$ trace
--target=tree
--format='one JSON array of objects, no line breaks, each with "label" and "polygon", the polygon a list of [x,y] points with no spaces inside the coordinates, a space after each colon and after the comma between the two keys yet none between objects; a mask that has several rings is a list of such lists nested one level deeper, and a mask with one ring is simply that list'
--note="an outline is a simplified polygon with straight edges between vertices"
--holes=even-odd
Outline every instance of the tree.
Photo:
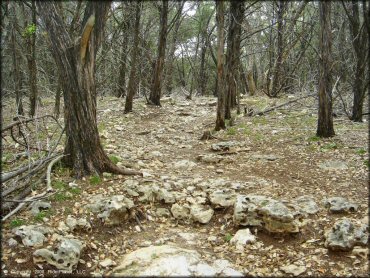
[{"label": "tree", "polygon": [[16,103],[17,115],[24,115],[24,111],[23,107],[21,91],[22,83],[20,68],[19,63],[20,57],[17,45],[16,37],[17,21],[16,13],[15,8],[15,3],[11,3],[11,7],[10,10],[12,11],[13,21],[12,19],[11,40],[12,51],[13,67],[14,88],[16,99]]},{"label": "tree", "polygon": [[351,119],[356,122],[362,122],[363,101],[364,101],[366,89],[366,81],[365,70],[367,61],[368,53],[367,45],[368,41],[368,31],[366,27],[366,21],[368,21],[368,15],[366,11],[366,1],[363,2],[363,13],[364,19],[361,25],[360,19],[359,4],[357,1],[353,1],[349,4],[350,8],[348,12],[346,5],[342,2],[344,8],[347,15],[350,28],[352,43],[355,55],[355,61],[354,68],[355,76],[354,81],[352,86],[354,99],[353,104]]},{"label": "tree", "polygon": [[51,42],[51,51],[56,61],[62,85],[64,96],[64,116],[66,135],[65,149],[64,151],[66,156],[64,161],[66,165],[72,168],[76,177],[80,178],[85,175],[96,174],[102,174],[102,172],[108,172],[126,174],[133,174],[133,172],[118,168],[113,164],[105,153],[101,145],[97,127],[96,106],[95,65],[96,55],[102,40],[102,34],[108,10],[110,6],[110,2],[88,2],[86,6],[82,23],[81,36],[79,40],[74,41],[67,30],[66,25],[58,12],[59,8],[56,2],[49,2],[38,1],[37,5],[41,19],[43,20]]},{"label": "tree", "polygon": [[115,94],[117,97],[125,97],[126,93],[126,75],[127,67],[126,65],[127,61],[128,45],[129,39],[128,39],[130,31],[130,26],[129,13],[131,9],[131,3],[127,3],[123,2],[121,4],[125,18],[123,18],[123,26],[122,31],[124,38],[122,42],[121,55],[121,63],[119,71],[118,86],[118,87]]},{"label": "tree", "polygon": [[333,126],[332,103],[332,73],[331,75],[332,67],[332,59],[331,55],[332,51],[331,22],[331,2],[327,1],[319,1],[320,25],[321,26],[319,44],[320,48],[319,67],[319,83],[318,87],[319,101],[317,136],[322,137],[330,137],[335,135]]},{"label": "tree", "polygon": [[240,48],[241,24],[243,19],[244,13],[244,1],[231,1],[230,6],[230,19],[228,36],[227,43],[226,68],[226,77],[227,89],[226,93],[225,116],[226,119],[231,119],[231,109],[235,107],[237,102],[237,86],[239,78],[238,77],[238,70],[240,62]]},{"label": "tree", "polygon": [[149,103],[154,105],[161,106],[160,102],[161,92],[161,81],[164,64],[166,44],[167,32],[167,28],[168,6],[168,0],[162,0],[161,14],[160,30],[158,42],[158,54],[153,75],[150,92]]},{"label": "tree", "polygon": [[216,1],[216,10],[217,32],[217,94],[218,98],[217,107],[217,113],[215,130],[218,131],[222,129],[226,129],[225,122],[225,100],[224,77],[223,67],[224,45],[224,1]]},{"label": "tree", "polygon": [[132,112],[132,108],[133,98],[137,89],[137,60],[139,48],[137,47],[139,43],[140,24],[140,20],[141,8],[142,4],[141,1],[137,1],[136,4],[136,13],[135,11],[136,16],[135,18],[134,35],[133,46],[131,64],[131,68],[128,87],[128,91],[125,104],[125,108],[124,113],[127,113]]},{"label": "tree", "polygon": [[26,45],[25,49],[29,75],[28,79],[29,81],[30,93],[29,97],[30,101],[30,105],[29,116],[34,118],[36,111],[36,102],[38,97],[37,80],[37,76],[36,53],[36,31],[37,27],[36,12],[36,6],[35,1],[31,1],[31,11],[32,17],[31,24],[28,24],[27,18],[24,9],[23,3],[21,3],[22,11],[22,15],[24,19],[24,28],[23,35]]}]

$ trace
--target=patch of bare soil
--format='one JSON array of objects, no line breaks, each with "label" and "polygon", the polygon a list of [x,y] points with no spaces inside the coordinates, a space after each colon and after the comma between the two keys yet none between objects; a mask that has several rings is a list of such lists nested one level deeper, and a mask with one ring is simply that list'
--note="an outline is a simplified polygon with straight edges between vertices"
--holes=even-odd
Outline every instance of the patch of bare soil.
[{"label": "patch of bare soil", "polygon": [[[233,125],[226,130],[213,134],[218,139],[200,140],[204,131],[213,129],[215,118],[214,98],[197,98],[193,100],[164,99],[161,108],[146,106],[142,100],[136,100],[133,114],[123,114],[124,102],[109,97],[99,101],[98,125],[104,147],[109,154],[119,159],[118,164],[144,171],[145,177],[105,176],[102,181],[87,178],[76,182],[81,191],[68,194],[64,192],[66,198],[51,198],[52,212],[40,221],[57,229],[59,221],[64,221],[68,214],[78,218],[86,215],[92,225],[91,231],[76,231],[72,234],[83,241],[86,245],[74,274],[84,275],[105,274],[115,266],[103,267],[98,263],[109,257],[117,264],[123,255],[144,246],[171,242],[185,248],[196,249],[206,261],[222,258],[228,259],[236,269],[247,275],[258,276],[288,276],[280,268],[293,263],[306,267],[305,276],[368,276],[368,258],[355,255],[351,252],[330,252],[324,246],[324,232],[332,226],[337,219],[344,217],[360,220],[368,215],[368,150],[367,145],[368,123],[353,123],[343,117],[334,118],[336,136],[330,139],[319,139],[315,137],[317,116],[315,109],[299,107],[290,110],[279,110],[262,116],[248,117],[237,115]],[[234,226],[232,219],[233,209],[217,209],[208,225],[155,216],[154,212],[157,207],[170,208],[171,204],[143,203],[131,197],[139,209],[152,217],[142,223],[143,230],[133,219],[115,227],[105,226],[90,212],[84,208],[95,194],[111,195],[126,194],[123,183],[129,179],[152,182],[161,185],[165,182],[195,183],[218,178],[242,183],[249,182],[253,185],[243,190],[240,194],[258,194],[281,200],[291,200],[304,195],[312,195],[321,209],[316,215],[308,217],[308,223],[299,234],[291,235],[276,235],[250,228],[257,237],[259,245],[246,245],[244,252],[238,252],[229,241],[240,227]],[[27,273],[38,275],[55,276],[59,273],[55,268],[46,264],[34,264],[31,257],[35,249],[19,244],[15,247],[8,247],[8,241],[12,236],[11,227],[16,219],[22,219],[28,224],[39,222],[29,211],[23,211],[4,223],[2,243],[2,273],[11,276]],[[345,214],[330,214],[321,203],[324,198],[334,196],[345,197],[360,205],[358,211]],[[219,155],[211,150],[211,145],[222,141],[233,141],[238,144]],[[265,107],[272,103],[268,98],[247,97],[243,99],[243,104]],[[74,180],[62,168],[54,173],[53,180],[67,185]],[[222,158],[218,163],[206,163],[198,160],[198,155],[214,154]],[[196,163],[196,167],[189,169],[176,169],[173,164],[181,160],[189,160]],[[339,161],[343,167],[336,169],[321,167],[329,161]],[[52,245],[50,237],[44,246]],[[24,259],[21,263],[16,263],[19,258]]]}]

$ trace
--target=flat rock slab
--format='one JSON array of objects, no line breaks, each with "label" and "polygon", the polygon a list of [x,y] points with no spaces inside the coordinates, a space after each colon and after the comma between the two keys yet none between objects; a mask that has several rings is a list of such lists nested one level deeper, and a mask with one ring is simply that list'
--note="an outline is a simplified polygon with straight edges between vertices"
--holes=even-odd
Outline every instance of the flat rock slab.
[{"label": "flat rock slab", "polygon": [[13,229],[12,232],[17,236],[21,237],[22,241],[22,243],[26,246],[42,246],[44,242],[46,239],[45,234],[50,234],[54,231],[52,230],[54,229],[46,227],[40,224],[38,225],[27,225],[29,226],[23,225],[21,226]]},{"label": "flat rock slab", "polygon": [[256,155],[252,155],[249,157],[253,160],[261,160],[270,161],[274,161],[280,158],[281,157],[271,154],[266,154],[268,155],[262,154],[254,154]]},{"label": "flat rock slab", "polygon": [[114,225],[122,223],[124,220],[129,218],[129,209],[134,207],[133,201],[129,199],[122,195],[117,195],[108,197],[104,197],[100,194],[92,197],[90,204],[86,205],[86,208],[90,209],[94,213],[98,213],[98,218],[102,219],[106,225],[107,224]]},{"label": "flat rock slab", "polygon": [[341,197],[330,197],[332,198],[324,199],[323,202],[325,207],[328,208],[329,208],[330,212],[335,213],[347,212],[349,211],[353,212],[357,211],[358,207],[358,205],[349,201],[345,198]]},{"label": "flat rock slab", "polygon": [[325,170],[344,170],[348,169],[348,166],[343,161],[339,161],[333,160],[335,161],[327,161],[319,164],[319,167]]},{"label": "flat rock slab", "polygon": [[334,224],[332,228],[328,230],[325,234],[326,241],[324,246],[331,250],[336,251],[348,251],[352,250],[354,246],[367,246],[368,238],[368,231],[367,233],[368,226],[364,224],[361,225],[353,222],[349,219],[346,218],[339,220]]},{"label": "flat rock slab", "polygon": [[280,201],[269,198],[269,197],[257,195],[238,195],[235,202],[233,219],[235,225],[254,226],[260,227],[270,232],[277,233],[295,233],[299,232],[302,225],[303,225],[302,218],[302,214],[296,209],[294,205],[286,204]]},{"label": "flat rock slab", "polygon": [[237,146],[238,144],[237,142],[233,141],[229,141],[225,142],[221,142],[217,143],[211,145],[211,149],[214,151],[229,151],[231,147]]},{"label": "flat rock slab", "polygon": [[160,246],[153,246],[142,248],[124,256],[116,268],[114,268],[112,272],[107,274],[117,277],[128,276],[182,276],[186,277],[207,276],[242,276],[244,275],[231,267],[229,262],[225,260],[216,260],[211,265],[202,260],[201,256],[197,251],[185,249],[172,245],[162,245]]}]

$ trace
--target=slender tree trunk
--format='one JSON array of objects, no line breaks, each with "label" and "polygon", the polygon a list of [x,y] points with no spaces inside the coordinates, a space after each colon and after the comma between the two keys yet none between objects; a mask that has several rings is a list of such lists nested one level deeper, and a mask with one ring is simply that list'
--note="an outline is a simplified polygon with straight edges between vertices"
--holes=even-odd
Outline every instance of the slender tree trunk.
[{"label": "slender tree trunk", "polygon": [[225,111],[225,119],[231,119],[231,109],[235,107],[237,103],[236,99],[237,91],[238,77],[237,71],[240,60],[240,46],[241,24],[243,19],[244,9],[244,3],[241,1],[237,1],[233,0],[235,1],[231,1],[230,8],[230,18],[227,47],[226,64],[226,75],[227,89]]},{"label": "slender tree trunk", "polygon": [[224,45],[224,1],[216,1],[216,10],[217,32],[217,85],[216,83],[217,89],[217,94],[218,98],[217,107],[217,114],[215,130],[218,131],[222,129],[226,129],[225,122],[225,100],[224,77],[223,67]]},{"label": "slender tree trunk", "polygon": [[[349,18],[350,27],[353,47],[354,49],[356,62],[354,72],[355,70],[355,77],[353,87],[353,92],[354,98],[351,119],[356,122],[362,122],[363,107],[363,103],[365,95],[366,90],[364,85],[366,77],[365,76],[365,70],[367,59],[366,59],[368,54],[367,47],[368,39],[366,26],[366,20],[368,20],[366,13],[364,12],[364,20],[363,25],[365,26],[360,27],[360,22],[359,5],[357,1],[352,1],[351,6],[351,18]],[[366,1],[363,4],[364,11],[366,10]]]},{"label": "slender tree trunk", "polygon": [[332,59],[331,55],[332,51],[331,24],[331,2],[327,1],[319,2],[320,22],[321,27],[319,45],[320,43],[320,54],[319,69],[320,75],[318,92],[319,94],[319,104],[318,119],[317,136],[324,137],[330,137],[335,135],[333,124],[332,107],[332,76],[331,72],[332,68]]},{"label": "slender tree trunk", "polygon": [[136,13],[134,31],[133,49],[132,54],[131,64],[131,68],[128,86],[128,93],[126,98],[125,107],[124,113],[127,113],[132,112],[133,100],[133,98],[137,89],[137,60],[139,48],[137,47],[139,43],[140,23],[141,8],[142,4],[141,1],[137,1],[136,4]]},{"label": "slender tree trunk", "polygon": [[101,2],[88,2],[86,8],[82,26],[83,26],[80,40],[75,43],[67,31],[66,26],[56,9],[55,2],[49,2],[37,1],[39,13],[44,22],[52,44],[52,52],[57,64],[64,94],[64,117],[66,134],[65,153],[66,157],[65,161],[66,165],[72,167],[76,177],[80,178],[85,175],[100,174],[107,172],[126,174],[130,173],[118,167],[112,163],[104,151],[101,144],[97,127],[96,104],[95,67],[96,54],[102,40],[102,33],[110,5],[109,1]]},{"label": "slender tree trunk", "polygon": [[[126,96],[126,77],[127,65],[126,67],[127,59],[127,55],[129,38],[130,22],[127,18],[124,18],[125,23],[123,24],[123,28],[122,32],[124,37],[122,42],[121,55],[121,62],[119,71],[118,86],[118,87],[115,94],[116,97],[120,97],[122,98]],[[122,8],[124,9],[123,14],[127,17],[129,16],[129,12],[128,12],[131,7],[127,7],[132,3],[125,4],[127,3],[122,2]]]},{"label": "slender tree trunk", "polygon": [[276,97],[278,94],[278,90],[280,86],[281,82],[281,77],[284,73],[283,72],[282,62],[283,62],[284,40],[284,32],[285,24],[283,20],[283,19],[287,5],[287,2],[283,1],[279,1],[278,4],[277,18],[278,22],[277,31],[278,31],[277,54],[277,59],[275,63],[274,71],[273,75],[273,79],[271,95],[272,97]]},{"label": "slender tree trunk", "polygon": [[[17,115],[24,115],[24,111],[23,107],[21,91],[22,82],[20,74],[19,63],[19,56],[17,52],[16,36],[15,31],[16,27],[15,25],[17,24],[16,19],[15,9],[16,8],[12,7],[14,20],[13,18],[13,24],[11,33],[13,64],[14,89],[16,98],[16,107]],[[16,4],[12,2],[12,6]]]},{"label": "slender tree trunk", "polygon": [[58,78],[56,93],[55,99],[54,114],[55,118],[57,118],[58,119],[60,115],[60,104],[61,94],[62,88],[60,79]]},{"label": "slender tree trunk", "polygon": [[181,20],[181,16],[183,8],[185,1],[182,1],[178,2],[178,16],[174,24],[174,28],[173,33],[171,45],[168,57],[168,62],[166,65],[166,72],[165,76],[166,82],[165,81],[166,86],[166,90],[169,94],[172,92],[173,88],[174,77],[173,70],[174,61],[175,57],[175,53],[176,45],[178,37],[178,31],[180,26]]},{"label": "slender tree trunk", "polygon": [[167,0],[162,0],[161,15],[160,33],[159,37],[158,46],[158,55],[153,76],[149,100],[150,104],[161,106],[160,102],[161,92],[161,81],[164,64],[166,43],[167,31],[168,4]]}]

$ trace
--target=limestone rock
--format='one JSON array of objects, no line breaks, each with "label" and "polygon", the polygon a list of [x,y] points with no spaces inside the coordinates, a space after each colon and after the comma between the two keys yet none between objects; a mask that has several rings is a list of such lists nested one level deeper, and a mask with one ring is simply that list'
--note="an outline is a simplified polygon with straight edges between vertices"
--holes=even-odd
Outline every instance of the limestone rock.
[{"label": "limestone rock", "polygon": [[274,161],[280,158],[281,157],[271,154],[266,154],[268,155],[262,154],[255,154],[250,157],[253,160],[261,160],[270,161]]},{"label": "limestone rock", "polygon": [[283,233],[294,233],[299,232],[301,225],[302,227],[301,214],[293,208],[294,206],[288,204],[286,205],[281,202],[264,196],[256,195],[238,195],[234,207],[234,211],[233,220],[236,225],[253,226],[262,227],[270,232]]},{"label": "limestone rock", "polygon": [[305,196],[298,197],[295,201],[301,213],[311,214],[315,214],[320,210],[313,198],[312,196]]},{"label": "limestone rock", "polygon": [[246,229],[241,229],[237,231],[237,232],[230,241],[231,244],[235,244],[236,248],[240,250],[242,250],[246,244],[250,243],[252,244],[256,242],[256,237],[252,234],[251,233],[249,229],[248,228]]},{"label": "limestone rock", "polygon": [[285,266],[281,267],[281,270],[288,274],[294,274],[292,275],[297,276],[305,272],[306,271],[306,267],[304,266],[300,266],[293,264],[292,264]]},{"label": "limestone rock", "polygon": [[51,208],[51,204],[47,202],[39,201],[35,201],[30,205],[31,209],[31,211],[32,215],[36,215],[41,212],[40,211],[44,210],[49,209]]},{"label": "limestone rock", "polygon": [[216,143],[211,145],[211,149],[214,151],[229,151],[231,147],[236,146],[237,144],[236,142],[232,141],[228,141],[226,142],[222,142]]},{"label": "limestone rock", "polygon": [[72,271],[77,265],[80,257],[81,251],[84,246],[82,242],[76,239],[64,237],[60,239],[60,243],[58,249],[56,253],[53,252],[48,249],[40,249],[36,250],[33,254],[34,258],[34,263],[44,262],[45,261],[51,265],[55,266],[58,270],[65,270]]},{"label": "limestone rock", "polygon": [[10,238],[8,241],[8,245],[9,247],[13,247],[18,245],[18,243],[14,238]]},{"label": "limestone rock", "polygon": [[176,203],[172,205],[171,210],[172,215],[177,219],[188,219],[190,216],[190,210],[188,206],[186,205],[180,205]]},{"label": "limestone rock", "polygon": [[207,209],[205,206],[197,204],[195,204],[191,206],[190,213],[193,219],[194,220],[203,224],[204,224],[208,223],[211,219],[214,213],[213,209],[211,208]]},{"label": "limestone rock", "polygon": [[98,214],[97,216],[103,220],[105,224],[109,224],[114,225],[122,223],[124,220],[129,218],[129,209],[134,207],[133,201],[129,199],[122,195],[117,195],[109,197],[104,197],[100,194],[93,197],[91,203],[86,206],[88,208],[93,212]]},{"label": "limestone rock", "polygon": [[330,212],[335,213],[339,213],[343,212],[352,211],[352,212],[357,211],[358,207],[358,205],[353,203],[349,201],[345,198],[341,197],[330,197],[332,198],[324,199],[323,202],[325,207],[328,208],[329,208]]},{"label": "limestone rock", "polygon": [[42,246],[44,241],[46,239],[44,235],[46,234],[50,234],[52,233],[52,229],[41,225],[42,224],[37,224],[39,225],[29,225],[27,226],[23,225],[19,227],[13,229],[12,232],[16,235],[21,237],[22,241],[22,243],[26,246]]},{"label": "limestone rock", "polygon": [[234,191],[229,189],[220,189],[212,192],[209,197],[210,198],[210,202],[214,205],[224,207],[229,207],[234,205],[236,195]]},{"label": "limestone rock", "polygon": [[76,227],[89,230],[91,227],[90,223],[85,219],[87,218],[83,218],[75,219],[73,216],[69,215],[68,216],[66,220],[66,223],[70,230],[73,231]]},{"label": "limestone rock", "polygon": [[173,245],[164,245],[160,246],[152,246],[140,249],[124,256],[121,261],[118,267],[114,268],[112,272],[107,274],[117,277],[128,276],[182,276],[186,277],[203,276],[242,276],[242,274],[231,267],[228,261],[224,260],[217,260],[211,265],[203,261],[200,254],[194,250],[183,249]]},{"label": "limestone rock", "polygon": [[155,215],[158,217],[170,217],[171,215],[170,211],[166,208],[157,208],[155,212]]},{"label": "limestone rock", "polygon": [[344,218],[335,222],[334,226],[325,233],[325,237],[326,239],[325,243],[325,247],[332,250],[348,251],[352,250],[354,246],[366,246],[368,239],[368,235],[367,231],[368,227],[367,225],[359,225],[354,223],[348,219]]},{"label": "limestone rock", "polygon": [[319,167],[325,170],[344,170],[348,169],[348,167],[345,162],[340,161],[336,161],[337,160],[333,161],[327,161],[320,164],[319,163]]},{"label": "limestone rock", "polygon": [[193,169],[197,164],[194,162],[187,160],[179,160],[181,161],[177,161],[174,165],[175,170],[176,169],[189,170]]}]

